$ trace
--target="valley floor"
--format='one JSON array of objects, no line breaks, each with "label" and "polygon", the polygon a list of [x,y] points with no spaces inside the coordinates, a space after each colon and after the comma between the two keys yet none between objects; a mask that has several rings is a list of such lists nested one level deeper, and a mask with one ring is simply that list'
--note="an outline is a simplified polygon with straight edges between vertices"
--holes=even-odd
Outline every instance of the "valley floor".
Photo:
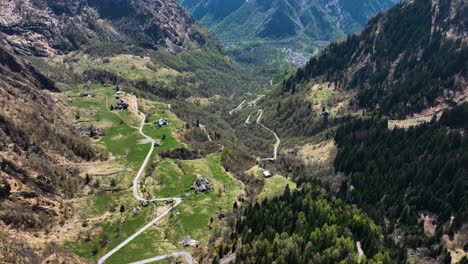
[{"label": "valley floor", "polygon": [[[243,194],[243,184],[225,171],[221,164],[221,153],[213,153],[199,159],[183,160],[159,157],[162,152],[180,147],[190,147],[183,141],[183,136],[187,129],[185,123],[174,115],[166,104],[139,99],[136,102],[132,95],[123,93],[119,98],[129,103],[128,110],[109,110],[117,103],[115,88],[110,86],[92,85],[89,91],[93,96],[79,96],[83,91],[81,87],[72,87],[66,94],[67,108],[77,124],[94,126],[106,132],[96,143],[111,151],[112,157],[107,161],[79,165],[85,177],[89,179],[82,196],[74,200],[75,216],[64,225],[74,230],[67,238],[63,250],[73,252],[84,259],[95,260],[107,260],[106,263],[128,263],[165,254],[169,257],[183,258],[189,255],[170,255],[171,252],[187,252],[196,258],[200,253],[201,248],[208,246],[213,224],[221,218]],[[275,176],[268,180],[263,193],[258,197],[270,197],[282,192],[286,184],[296,185],[280,176]],[[202,177],[209,181],[213,188],[210,192],[197,194],[191,188],[197,177]],[[152,123],[160,119],[166,119],[170,125],[160,127]],[[194,246],[184,248],[183,241],[189,236]],[[138,110],[147,113],[147,118],[138,115]],[[161,144],[150,151],[155,141]],[[143,118],[147,119],[141,125],[141,134],[138,127]],[[142,164],[148,154],[149,164]],[[156,199],[152,197],[174,197],[172,198]],[[141,177],[134,177],[140,169]],[[137,232],[131,241],[126,240]],[[261,170],[254,173],[261,177]],[[146,225],[145,231],[139,230]]]}]

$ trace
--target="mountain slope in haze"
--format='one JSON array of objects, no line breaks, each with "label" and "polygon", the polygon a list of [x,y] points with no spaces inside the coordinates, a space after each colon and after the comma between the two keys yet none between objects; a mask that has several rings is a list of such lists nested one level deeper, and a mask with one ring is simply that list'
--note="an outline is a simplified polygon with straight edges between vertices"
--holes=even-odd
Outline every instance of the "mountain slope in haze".
[{"label": "mountain slope in haze", "polygon": [[371,16],[378,12],[386,9],[396,2],[395,0],[333,1],[316,0],[310,1],[286,0],[276,0],[272,1],[258,0],[247,1],[243,0],[232,0],[228,1],[214,0],[182,0],[181,4],[185,7],[217,36],[224,41],[230,41],[251,40],[252,37],[278,39],[304,35],[313,39],[329,41],[358,30],[364,25]]},{"label": "mountain slope in haze", "polygon": [[107,154],[90,145],[89,141],[81,136],[68,125],[64,118],[65,114],[58,105],[57,89],[53,81],[47,78],[29,63],[14,56],[11,50],[0,44],[0,103],[2,107],[0,115],[0,223],[2,234],[0,241],[0,251],[1,261],[7,263],[37,263],[41,259],[40,252],[36,252],[32,243],[43,240],[32,239],[34,232],[42,232],[51,228],[68,213],[61,203],[65,197],[71,198],[78,192],[84,181],[73,164],[81,162],[105,158]]},{"label": "mountain slope in haze", "polygon": [[12,1],[8,0],[0,3],[1,14],[0,19],[0,32],[17,53],[26,55],[45,56],[56,54],[62,54],[78,49],[83,46],[105,42],[120,43],[153,49],[167,49],[173,52],[181,51],[191,47],[200,47],[207,46],[217,48],[217,44],[194,20],[189,14],[174,1],[124,0],[74,0],[70,1],[60,0],[40,0]]},{"label": "mountain slope in haze", "polygon": [[338,89],[358,89],[357,102],[360,106],[397,117],[401,117],[422,111],[430,107],[445,104],[449,105],[463,100],[467,94],[468,59],[467,6],[466,1],[457,0],[443,1],[415,0],[402,3],[386,12],[375,16],[359,34],[350,36],[344,41],[332,44],[321,52],[318,56],[311,59],[307,65],[283,84],[283,92],[293,92],[310,89],[309,81],[313,79],[324,82],[333,82]]}]

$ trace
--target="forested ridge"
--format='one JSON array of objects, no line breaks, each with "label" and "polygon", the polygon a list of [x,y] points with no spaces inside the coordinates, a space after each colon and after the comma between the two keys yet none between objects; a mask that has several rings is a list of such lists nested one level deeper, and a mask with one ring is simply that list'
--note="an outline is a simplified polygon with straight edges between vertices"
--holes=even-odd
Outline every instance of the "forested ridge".
[{"label": "forested ridge", "polygon": [[[361,263],[405,263],[407,259],[407,248],[427,248],[428,255],[441,263],[450,263],[451,259],[442,240],[442,235],[447,234],[452,237],[468,219],[468,139],[466,135],[468,128],[468,102],[443,113],[439,120],[434,117],[432,121],[405,129],[401,128],[388,129],[388,119],[376,117],[350,118],[337,128],[335,138],[338,150],[334,165],[336,171],[344,173],[347,178],[335,198],[327,186],[306,176],[294,175],[299,188],[293,192],[287,186],[283,195],[249,205],[234,205],[233,212],[238,217],[224,232],[224,239],[218,248],[215,262],[224,256],[236,253],[236,263],[358,263],[357,242],[361,243],[364,256]],[[432,235],[425,233],[420,214],[431,214],[436,232]]]},{"label": "forested ridge", "polygon": [[[407,257],[403,252],[393,245],[391,250],[386,248],[381,228],[376,225],[361,211],[327,193],[315,183],[305,183],[305,187],[298,191],[291,191],[286,187],[284,195],[252,205],[246,208],[241,218],[237,223],[231,235],[232,241],[239,241],[239,246],[236,242],[230,247],[225,244],[221,245],[219,249],[220,256],[232,250],[236,253],[236,263],[357,263],[359,259],[356,241],[362,241],[362,248],[365,253],[361,263],[374,263],[380,261],[384,263],[403,263]],[[239,210],[235,206],[234,211]]]},{"label": "forested ridge", "polygon": [[312,58],[304,68],[298,70],[296,74],[283,82],[283,92],[296,93],[302,89],[310,79],[319,79],[335,83],[339,88],[346,89],[359,88],[357,102],[359,106],[395,116],[403,116],[420,111],[435,104],[437,99],[446,92],[464,89],[461,79],[466,78],[468,71],[468,47],[464,26],[467,7],[461,0],[444,1],[415,0],[398,4],[387,12],[379,14],[370,20],[362,32],[349,36],[343,41],[331,44],[317,56]]},{"label": "forested ridge", "polygon": [[383,224],[385,215],[394,225],[397,221],[401,227],[417,225],[418,213],[429,212],[437,214],[437,223],[445,223],[453,217],[453,223],[447,232],[452,234],[468,220],[468,139],[466,135],[468,127],[468,102],[444,113],[438,122],[434,119],[430,122],[406,129],[395,128],[391,130],[387,128],[387,120],[361,119],[351,121],[338,128],[335,139],[338,147],[338,151],[335,161],[335,168],[349,176],[349,185],[343,184],[341,192],[348,200],[361,206],[379,223]]}]

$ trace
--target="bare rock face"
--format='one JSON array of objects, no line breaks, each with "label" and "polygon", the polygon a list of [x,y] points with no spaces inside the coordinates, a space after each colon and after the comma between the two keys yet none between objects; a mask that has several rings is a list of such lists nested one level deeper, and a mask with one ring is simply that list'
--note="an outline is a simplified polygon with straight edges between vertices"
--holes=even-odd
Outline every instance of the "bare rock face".
[{"label": "bare rock face", "polygon": [[175,52],[192,47],[201,47],[207,45],[217,46],[216,42],[209,37],[190,15],[173,0],[25,0],[21,1],[11,0],[0,1],[0,36],[18,53],[23,55],[46,56],[66,53],[78,49],[83,46],[109,42],[118,42],[128,45],[133,45],[145,48],[156,49],[163,48]]}]

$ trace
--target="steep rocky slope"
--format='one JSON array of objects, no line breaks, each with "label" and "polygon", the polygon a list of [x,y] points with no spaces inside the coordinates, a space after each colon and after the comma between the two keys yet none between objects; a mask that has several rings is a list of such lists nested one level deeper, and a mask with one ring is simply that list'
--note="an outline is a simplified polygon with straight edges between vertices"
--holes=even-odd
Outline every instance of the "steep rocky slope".
[{"label": "steep rocky slope", "polygon": [[0,104],[2,108],[0,112],[0,224],[2,237],[0,241],[0,261],[4,263],[37,263],[40,258],[33,246],[27,244],[33,242],[37,243],[43,241],[38,238],[33,241],[28,241],[27,237],[32,237],[32,232],[48,230],[60,220],[67,209],[62,206],[64,197],[71,198],[77,193],[84,180],[78,174],[72,163],[105,158],[107,154],[96,149],[90,145],[88,141],[80,136],[66,125],[64,114],[58,106],[56,94],[57,90],[54,83],[38,71],[34,66],[14,56],[10,50],[0,44]]},{"label": "steep rocky slope", "polygon": [[175,1],[125,0],[28,0],[23,1],[7,0],[0,3],[1,14],[0,15],[0,32],[7,41],[19,54],[39,56],[49,56],[55,54],[61,54],[78,49],[83,46],[106,42],[113,42],[153,49],[165,48],[175,53],[190,47],[217,46],[216,41],[210,38],[198,24]]},{"label": "steep rocky slope", "polygon": [[467,96],[468,57],[467,16],[468,8],[465,0],[416,0],[403,2],[385,13],[379,14],[368,23],[361,33],[350,36],[344,41],[332,44],[321,52],[319,56],[312,58],[308,64],[283,84],[282,92],[295,93],[301,91],[307,91],[310,87],[309,81],[313,79],[317,82],[331,82],[340,89],[358,89],[357,102],[359,106],[397,117],[403,117],[435,106],[448,105],[461,101]]},{"label": "steep rocky slope", "polygon": [[156,0],[119,0],[115,1],[103,0],[36,0],[14,1],[0,1],[0,38],[18,54],[23,55],[50,78],[61,83],[73,84],[81,82],[119,83],[126,88],[130,86],[158,96],[173,99],[178,96],[184,97],[195,96],[211,96],[215,94],[232,94],[231,87],[238,87],[239,91],[248,87],[244,77],[249,73],[224,54],[218,41],[211,36],[204,27],[200,26],[185,9],[173,0],[168,1]]}]

